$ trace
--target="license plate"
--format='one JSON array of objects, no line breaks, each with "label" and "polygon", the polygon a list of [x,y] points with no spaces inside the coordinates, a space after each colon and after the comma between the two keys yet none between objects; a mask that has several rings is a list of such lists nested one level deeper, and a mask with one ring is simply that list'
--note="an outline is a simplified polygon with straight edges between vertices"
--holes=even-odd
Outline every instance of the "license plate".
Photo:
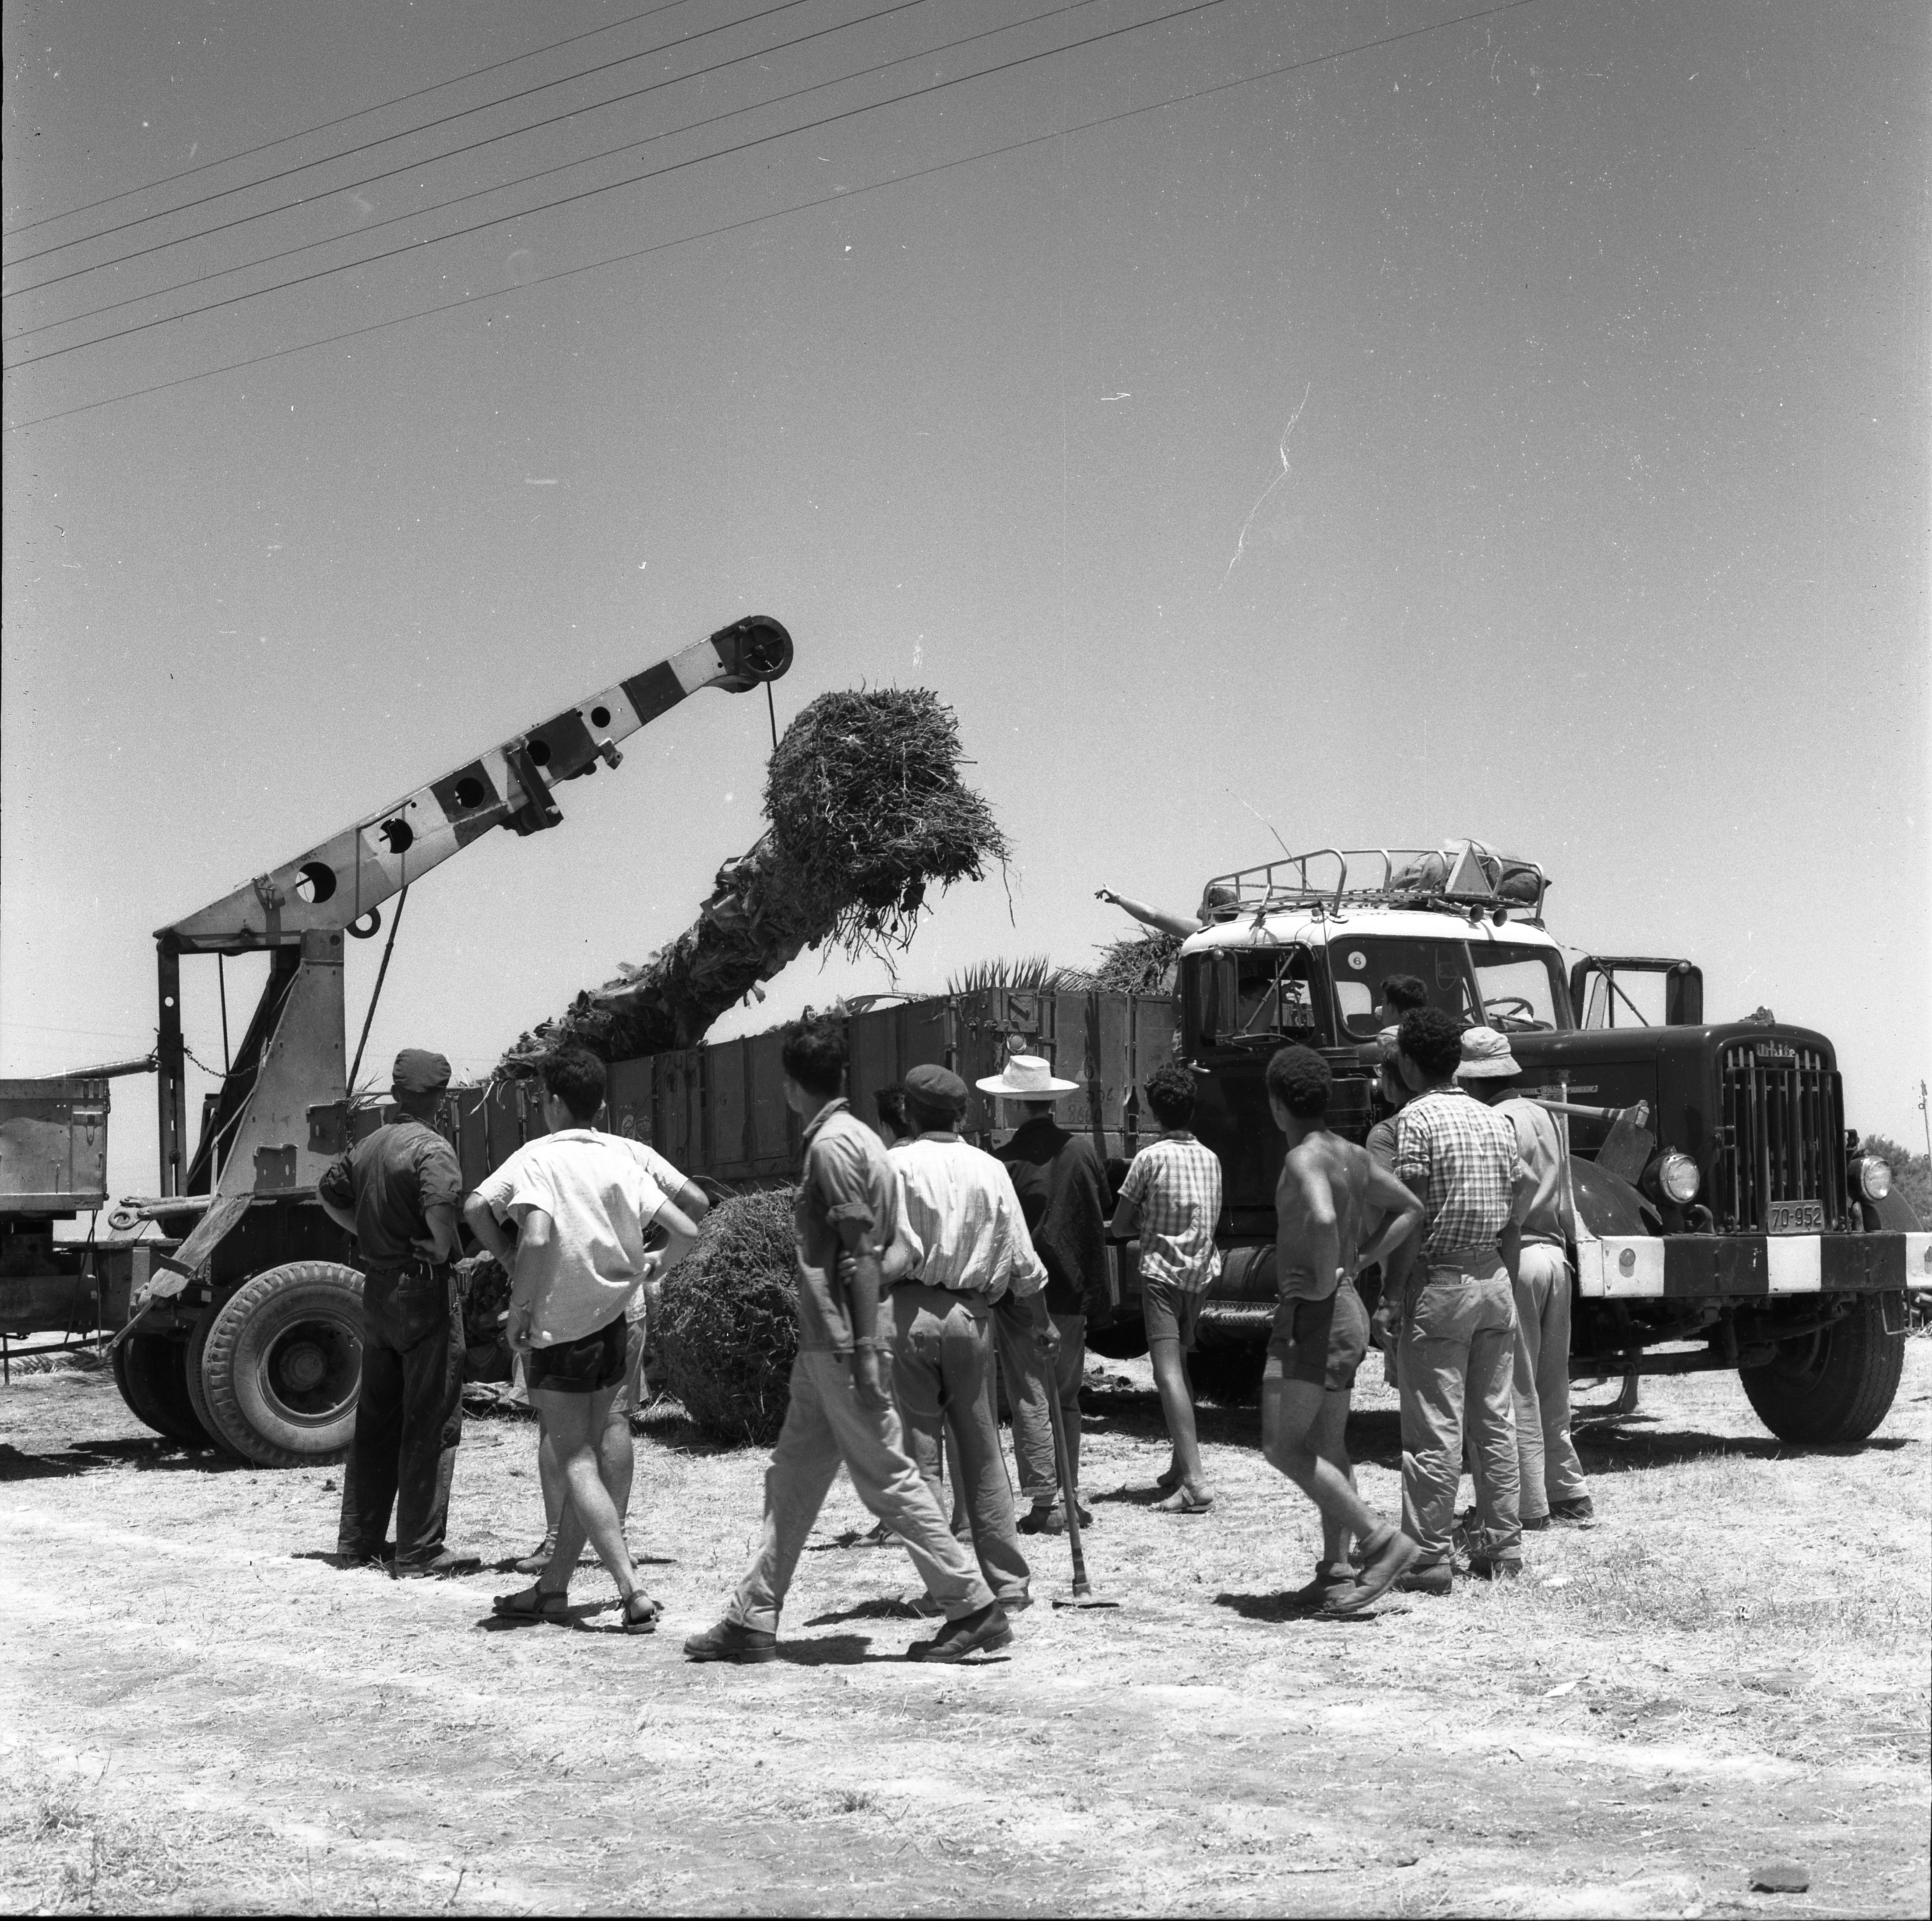
[{"label": "license plate", "polygon": [[1772,1201],[1768,1204],[1767,1232],[1774,1234],[1823,1233],[1826,1226],[1822,1203],[1814,1201]]}]

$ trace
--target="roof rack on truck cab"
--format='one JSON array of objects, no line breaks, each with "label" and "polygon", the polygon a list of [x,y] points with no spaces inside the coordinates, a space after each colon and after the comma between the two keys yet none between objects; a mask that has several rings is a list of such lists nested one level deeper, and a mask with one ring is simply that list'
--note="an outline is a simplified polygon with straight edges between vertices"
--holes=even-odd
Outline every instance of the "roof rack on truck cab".
[{"label": "roof rack on truck cab", "polygon": [[[1322,848],[1211,878],[1204,890],[1202,913],[1205,922],[1222,922],[1298,908],[1337,912],[1350,904],[1446,911],[1462,915],[1474,909],[1541,926],[1543,902],[1550,882],[1538,863],[1498,854],[1481,842],[1466,839],[1446,842],[1438,848],[1378,848],[1348,849]],[[1327,863],[1310,877],[1311,863]]]}]

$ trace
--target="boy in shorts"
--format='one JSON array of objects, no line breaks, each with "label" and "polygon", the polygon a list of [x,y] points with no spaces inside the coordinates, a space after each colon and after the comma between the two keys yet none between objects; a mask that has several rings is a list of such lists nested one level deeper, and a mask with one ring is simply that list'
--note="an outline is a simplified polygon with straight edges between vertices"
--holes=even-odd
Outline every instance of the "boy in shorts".
[{"label": "boy in shorts", "polygon": [[[609,1416],[628,1373],[629,1325],[626,1310],[638,1289],[659,1279],[695,1244],[696,1226],[657,1185],[638,1143],[592,1128],[606,1091],[604,1064],[585,1049],[563,1048],[542,1063],[544,1135],[518,1150],[467,1199],[464,1217],[477,1239],[513,1274],[508,1339],[524,1358],[530,1398],[568,1491],[549,1562],[531,1588],[497,1598],[495,1611],[508,1618],[566,1619],[569,1583],[586,1535],[619,1588],[626,1631],[650,1631],[661,1610],[638,1582],[616,1496],[630,1465],[630,1436],[625,1426],[620,1445]],[[655,1228],[666,1237],[660,1250],[646,1253],[644,1238]],[[502,1223],[513,1218],[520,1230],[513,1248]]]},{"label": "boy in shorts", "polygon": [[1169,1468],[1158,1479],[1166,1497],[1154,1503],[1155,1511],[1187,1515],[1205,1514],[1214,1505],[1201,1457],[1184,1355],[1193,1347],[1201,1300],[1221,1267],[1214,1236],[1222,1204],[1222,1178],[1219,1158],[1189,1130],[1196,1102],[1193,1076],[1184,1066],[1170,1061],[1156,1069],[1144,1083],[1148,1106],[1162,1130],[1160,1138],[1136,1156],[1121,1185],[1111,1232],[1118,1239],[1138,1235],[1143,1310],[1155,1382],[1173,1450]]},{"label": "boy in shorts", "polygon": [[[1280,1297],[1262,1388],[1264,1455],[1316,1505],[1322,1516],[1323,1547],[1314,1583],[1325,1613],[1354,1613],[1385,1591],[1418,1556],[1417,1544],[1370,1509],[1357,1493],[1343,1440],[1352,1388],[1369,1341],[1368,1317],[1354,1284],[1355,1273],[1417,1232],[1424,1214],[1418,1198],[1364,1150],[1334,1135],[1324,1124],[1331,1090],[1329,1067],[1313,1050],[1294,1045],[1275,1054],[1265,1075],[1271,1111],[1288,1147],[1276,1192],[1278,1279]],[[1384,1220],[1365,1245],[1359,1239],[1364,1218],[1381,1214]],[[1347,1557],[1351,1535],[1360,1544],[1359,1571]]]}]

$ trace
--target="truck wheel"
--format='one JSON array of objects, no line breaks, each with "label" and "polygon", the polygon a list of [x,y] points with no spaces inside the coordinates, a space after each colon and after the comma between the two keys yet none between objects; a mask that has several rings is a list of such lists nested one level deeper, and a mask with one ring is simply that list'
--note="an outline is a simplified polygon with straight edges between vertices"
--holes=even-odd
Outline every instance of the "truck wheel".
[{"label": "truck wheel", "polygon": [[1226,1406],[1252,1406],[1258,1401],[1267,1355],[1264,1345],[1259,1342],[1240,1344],[1217,1342],[1201,1345],[1187,1357],[1187,1371],[1195,1397],[1214,1401]]},{"label": "truck wheel", "polygon": [[1103,1327],[1096,1328],[1090,1324],[1085,1340],[1088,1351],[1109,1359],[1124,1360],[1138,1358],[1150,1351],[1144,1321],[1136,1314],[1118,1318]]},{"label": "truck wheel", "polygon": [[206,1395],[204,1356],[208,1337],[220,1310],[212,1308],[198,1316],[185,1346],[184,1380],[196,1417],[219,1451],[236,1458],[246,1458],[227,1434]]},{"label": "truck wheel", "polygon": [[115,1381],[125,1403],[140,1421],[164,1436],[195,1449],[207,1449],[214,1444],[197,1418],[188,1390],[184,1343],[160,1335],[136,1333],[121,1342],[112,1352]]},{"label": "truck wheel", "polygon": [[268,1270],[249,1280],[223,1305],[208,1326],[201,1361],[202,1382],[210,1409],[228,1442],[250,1460],[266,1466],[308,1466],[340,1460],[352,1437],[359,1376],[362,1276],[353,1269],[332,1262],[304,1260]]},{"label": "truck wheel", "polygon": [[1862,1295],[1847,1315],[1816,1333],[1780,1343],[1775,1357],[1766,1365],[1740,1370],[1740,1379],[1753,1407],[1768,1428],[1780,1439],[1804,1445],[1849,1444],[1864,1441],[1878,1427],[1892,1403],[1902,1373],[1906,1337],[1886,1331],[1880,1295]]}]

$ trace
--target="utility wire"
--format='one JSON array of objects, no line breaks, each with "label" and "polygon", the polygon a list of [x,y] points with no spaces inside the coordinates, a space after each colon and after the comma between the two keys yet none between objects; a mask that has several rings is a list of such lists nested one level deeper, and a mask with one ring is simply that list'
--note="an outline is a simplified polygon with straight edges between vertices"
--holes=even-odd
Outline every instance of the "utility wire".
[{"label": "utility wire", "polygon": [[[805,0],[780,0],[780,3],[740,20],[633,53],[391,134],[190,201],[160,213],[140,216],[99,230],[81,240],[62,242],[20,257],[8,265],[16,268],[47,255],[256,189],[439,128],[655,55],[696,44],[698,41],[762,20],[808,2]],[[316,191],[333,195],[354,191],[360,188],[571,119],[598,108],[622,103],[675,82],[661,82],[632,93],[570,109],[565,113],[498,134],[351,181]],[[138,258],[148,254],[308,204],[310,196],[298,194],[295,200],[80,267],[71,269],[7,293],[10,299]],[[755,53],[740,59],[760,57]]]},{"label": "utility wire", "polygon": [[268,287],[224,297],[80,341],[18,359],[4,370],[8,373],[285,290],[493,228],[498,228],[687,169],[934,94],[1220,6],[1228,0],[1190,0],[1190,3],[1162,14],[976,71],[732,145],[640,172],[598,188],[580,190],[530,208],[492,216],[425,241],[410,242],[272,284]]},{"label": "utility wire", "polygon": [[[358,228],[350,233],[332,235],[127,298],[42,325],[19,329],[5,338],[8,342],[44,333],[130,306],[140,305],[234,274],[247,272],[324,247],[364,239],[376,232],[618,155],[638,153],[653,143],[686,132],[700,130],[814,92],[822,92],[954,50],[977,41],[1032,25],[1099,3],[1099,0],[1068,0],[1068,3],[1031,17],[841,75],[831,80],[814,83],[630,142],[410,210]],[[928,3],[926,0],[896,0],[896,4],[844,24],[856,25]],[[660,85],[678,85],[682,80],[699,77],[764,56],[744,56]],[[827,29],[765,51],[776,52],[843,29]],[[112,330],[95,338],[103,341],[120,337]],[[70,343],[71,348],[95,344],[95,341]],[[418,245],[436,245],[434,237]],[[514,214],[496,218],[507,219],[522,217]],[[188,317],[186,314],[159,318]],[[14,365],[29,364],[24,357]]]},{"label": "utility wire", "polygon": [[[13,231],[18,234],[174,183],[374,114],[589,38],[614,32],[644,18],[687,3],[687,0],[661,0],[661,3],[600,27],[532,49],[527,52],[423,87],[370,107],[358,110],[213,160],[66,209],[20,224]],[[166,212],[182,210],[178,206],[146,218],[160,218]],[[84,238],[98,238],[110,228]],[[200,203],[190,201],[182,203],[184,207]],[[58,251],[50,247],[41,251]]]},{"label": "utility wire", "polygon": [[[244,272],[336,242],[357,240],[380,230],[495,193],[502,191],[620,154],[634,152],[672,134],[718,124],[760,106],[770,106],[806,92],[842,83],[836,80],[819,83],[746,107],[731,110],[662,133],[494,184],[339,233],[259,257],[232,266],[217,269],[37,326],[17,329],[8,338],[10,340],[68,326],[131,305],[154,299],[231,274]],[[929,0],[894,0],[894,3],[854,19],[749,54],[738,56],[586,108],[574,109],[548,119],[455,149],[404,168],[393,169],[328,190],[331,197],[352,191],[363,186],[487,146],[572,120],[603,107],[641,98],[645,95],[729,69],[846,29],[928,4]],[[115,265],[267,218],[309,203],[298,201],[205,228],[178,239],[162,242],[100,265]],[[964,40],[917,54],[910,54],[842,77],[844,80],[858,78],[967,44]],[[64,279],[94,271],[92,266],[52,278],[18,292],[31,293]],[[1034,17],[1045,18],[1084,5],[1097,4],[1097,0],[1072,0],[1072,4]],[[968,41],[1010,30],[1000,27],[967,38]],[[1031,24],[1030,20],[1011,23],[1015,26]],[[801,0],[787,0],[787,5],[801,4]]]},{"label": "utility wire", "polygon": [[925,179],[1065,137],[1388,47],[1418,37],[1519,11],[1540,0],[1500,0],[1502,3],[1234,80],[1220,83],[1000,145],[850,190],[821,196],[539,277],[524,286],[499,290],[488,296],[469,295],[296,345],[278,348],[216,367],[59,410],[5,427],[10,434],[342,342],[467,307],[484,305],[704,239],[718,237],[802,212]]}]

